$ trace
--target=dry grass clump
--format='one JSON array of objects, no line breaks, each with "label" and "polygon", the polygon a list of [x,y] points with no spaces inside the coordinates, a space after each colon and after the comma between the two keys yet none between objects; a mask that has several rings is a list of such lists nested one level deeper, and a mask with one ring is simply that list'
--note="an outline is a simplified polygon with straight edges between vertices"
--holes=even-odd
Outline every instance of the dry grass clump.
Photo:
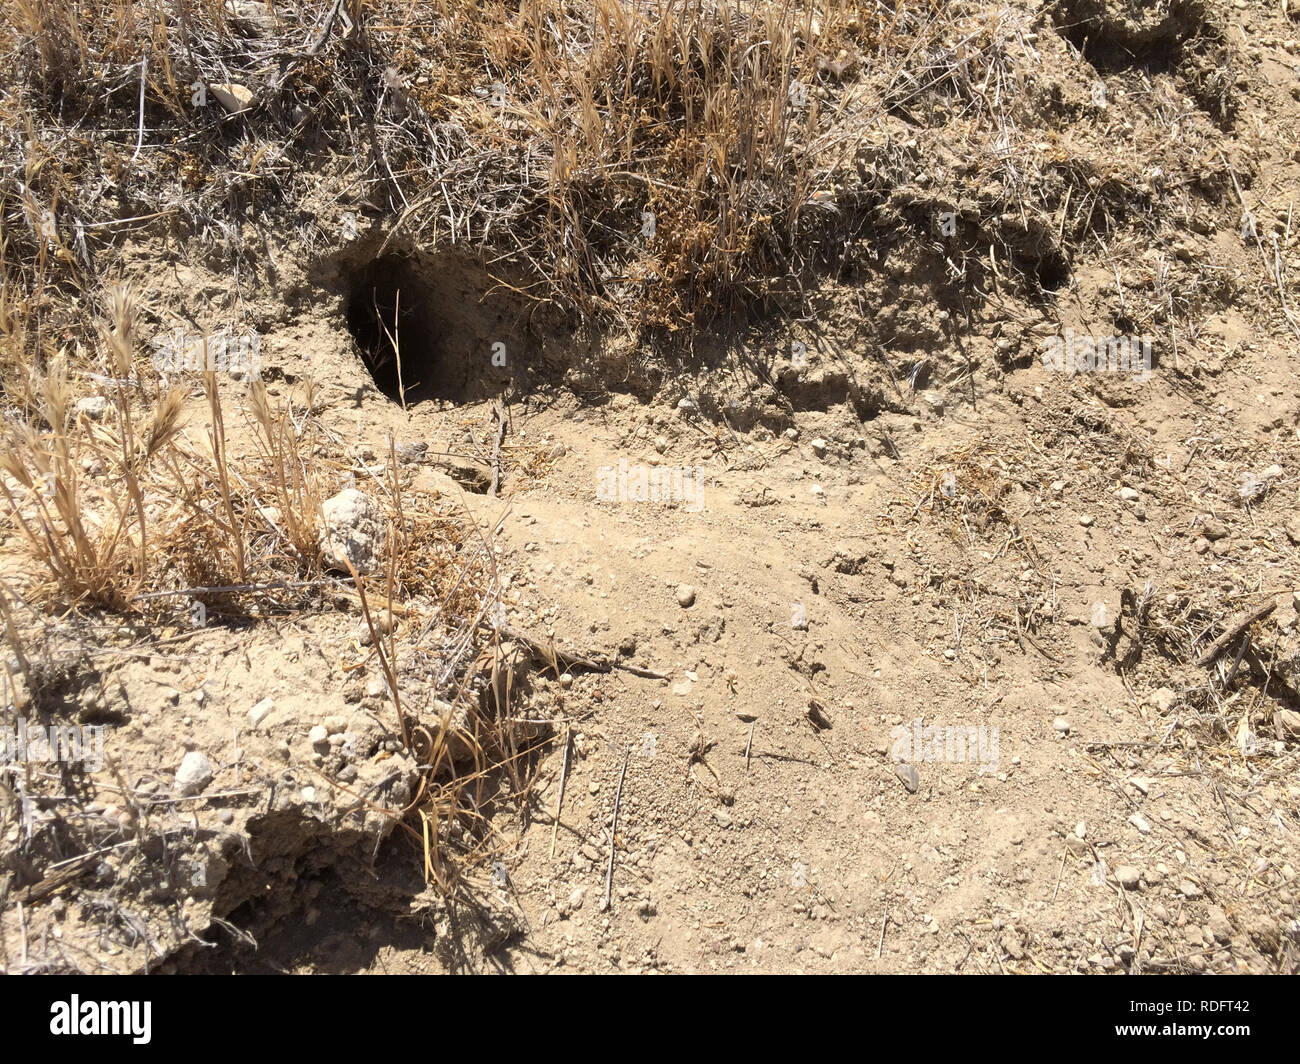
[{"label": "dry grass clump", "polygon": [[[1168,77],[1128,94],[1125,104],[1152,150],[1116,152],[1088,95],[1098,72],[1076,55],[1075,86],[1052,82],[1025,12],[919,0],[890,3],[662,0],[364,2],[260,5],[199,0],[22,2],[12,10],[7,71],[0,80],[0,204],[0,268],[36,329],[16,334],[18,299],[0,296],[0,328],[25,354],[48,356],[85,304],[75,302],[125,235],[172,236],[207,253],[240,286],[275,269],[265,250],[294,243],[310,256],[346,246],[352,214],[360,240],[413,247],[472,246],[503,282],[559,312],[579,312],[628,331],[689,336],[719,315],[755,308],[799,316],[821,276],[868,265],[883,250],[911,240],[924,254],[928,283],[960,296],[967,314],[1007,284],[1039,298],[1068,282],[1076,249],[1106,250],[1122,232],[1150,233],[1162,215],[1189,214],[1188,190],[1171,179],[1181,151],[1213,149],[1213,126],[1188,119]],[[234,86],[252,94],[248,109],[234,111],[219,101]],[[951,213],[956,229],[944,236],[938,215]],[[1165,299],[1157,310],[1181,318],[1183,309]],[[1112,88],[1139,75],[1108,72]]]},{"label": "dry grass clump", "polygon": [[[382,676],[394,713],[393,730],[420,767],[420,788],[400,821],[421,851],[428,879],[450,892],[461,875],[500,849],[483,807],[501,796],[492,780],[503,774],[515,790],[525,789],[536,733],[521,740],[510,720],[509,696],[491,712],[478,711],[477,700],[501,667],[482,647],[481,629],[498,587],[490,544],[467,537],[467,525],[442,499],[408,489],[391,444],[387,464],[359,468],[327,459],[337,445],[313,419],[310,386],[302,404],[278,403],[256,379],[242,393],[212,369],[201,374],[203,406],[185,416],[191,388],[153,377],[137,350],[135,299],[126,288],[112,288],[99,338],[101,395],[75,400],[76,381],[63,354],[28,375],[33,419],[13,424],[0,447],[0,522],[17,534],[5,549],[25,563],[7,572],[0,619],[27,689],[18,695],[13,675],[4,689],[20,705],[44,700],[40,670],[32,669],[11,601],[87,612],[115,611],[141,621],[166,621],[179,613],[186,628],[202,603],[201,623],[215,623],[241,613],[300,612],[329,597],[345,609],[359,607],[371,637],[360,658],[346,666]],[[378,501],[388,520],[384,568],[370,576],[328,574],[321,563],[322,501],[351,479]],[[443,693],[447,701],[431,705],[402,697],[413,686]],[[231,410],[242,420],[239,447],[230,444]],[[474,756],[451,758],[452,736]],[[407,624],[399,644],[397,616]]]},{"label": "dry grass clump", "polygon": [[[137,351],[135,299],[124,287],[109,289],[109,322],[99,330],[104,374],[96,374],[102,395],[74,401],[75,382],[65,353],[27,374],[34,418],[13,424],[0,452],[0,498],[5,502],[2,518],[13,525],[38,569],[34,593],[48,602],[130,611],[175,595],[236,604],[237,598],[207,589],[293,582],[303,587],[329,582],[321,563],[322,502],[356,474],[322,459],[329,442],[311,415],[310,385],[303,406],[274,401],[260,380],[252,380],[239,407],[243,454],[232,453],[227,420],[233,386],[212,369],[200,371],[206,424],[184,412],[191,389],[153,373]],[[454,518],[402,494],[395,461],[366,487],[391,512],[395,592],[403,597],[442,594],[451,553],[435,559],[430,551],[454,552],[463,537]]]},{"label": "dry grass clump", "polygon": [[[292,237],[308,252],[338,247],[347,212],[390,241],[481,248],[503,280],[561,311],[579,310],[627,327],[690,331],[722,311],[799,302],[820,271],[841,269],[853,241],[873,233],[892,241],[900,224],[933,234],[939,190],[952,205],[959,181],[997,191],[997,201],[978,205],[989,221],[1013,208],[1029,228],[991,227],[980,241],[1007,244],[1003,269],[1028,269],[1055,252],[1039,245],[1065,205],[1068,231],[1083,210],[1092,229],[1119,192],[1055,177],[1015,108],[1032,80],[1032,49],[1018,15],[953,15],[939,3],[730,3],[713,0],[530,0],[516,8],[490,0],[442,0],[434,4],[221,5],[214,0],[138,3],[20,4],[0,112],[33,117],[12,123],[0,148],[4,263],[17,290],[36,295],[52,283],[73,294],[124,234],[167,233],[208,248],[238,283],[273,267],[261,252]],[[937,115],[968,141],[971,169],[923,174]],[[219,99],[231,85],[251,92],[251,107],[233,114]],[[334,204],[320,204],[321,174],[342,191]]]}]

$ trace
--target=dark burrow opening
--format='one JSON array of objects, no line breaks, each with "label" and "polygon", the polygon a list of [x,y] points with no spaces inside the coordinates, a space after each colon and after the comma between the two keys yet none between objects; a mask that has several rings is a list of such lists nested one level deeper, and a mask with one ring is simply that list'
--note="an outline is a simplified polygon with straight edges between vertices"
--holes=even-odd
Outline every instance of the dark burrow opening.
[{"label": "dark burrow opening", "polygon": [[1069,283],[1072,271],[1069,261],[1059,250],[1052,248],[1042,255],[1033,266],[1034,272],[1039,285],[1044,292],[1057,292]]},{"label": "dark burrow opening", "polygon": [[443,258],[426,261],[415,255],[395,253],[381,256],[355,269],[346,282],[346,324],[357,345],[357,353],[379,391],[392,400],[411,404],[430,399],[454,402],[473,401],[497,391],[504,380],[494,379],[487,335],[493,331],[487,324],[483,302],[484,283],[470,266]]}]

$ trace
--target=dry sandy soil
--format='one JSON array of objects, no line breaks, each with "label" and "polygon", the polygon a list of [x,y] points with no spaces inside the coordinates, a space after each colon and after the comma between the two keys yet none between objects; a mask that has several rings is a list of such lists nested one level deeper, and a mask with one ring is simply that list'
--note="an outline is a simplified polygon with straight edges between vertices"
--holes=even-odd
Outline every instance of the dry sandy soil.
[{"label": "dry sandy soil", "polygon": [[[1052,4],[948,4],[950,17],[997,25],[1016,72],[976,90],[1024,94],[1008,145],[985,138],[978,150],[1044,178],[1063,159],[1050,225],[1001,207],[1008,171],[976,169],[962,108],[897,107],[868,124],[818,209],[872,210],[835,265],[811,277],[801,315],[718,316],[697,328],[691,352],[533,318],[468,242],[388,240],[391,220],[318,189],[326,247],[290,240],[237,283],[201,245],[142,229],[115,242],[112,277],[132,284],[152,327],[167,328],[229,298],[258,335],[266,394],[311,422],[317,467],[331,494],[351,485],[455,526],[456,558],[477,557],[475,615],[439,611],[444,583],[401,598],[381,657],[349,586],[212,598],[198,628],[182,595],[148,615],[41,597],[41,569],[11,516],[0,536],[11,604],[8,716],[105,725],[105,766],[11,765],[0,802],[0,963],[6,971],[1294,973],[1300,968],[1300,569],[1300,324],[1293,197],[1300,184],[1300,20],[1276,1],[1163,5],[1074,0]],[[1043,358],[1065,335],[1149,338],[1150,374],[1057,370]],[[405,411],[371,309],[401,290]],[[237,415],[247,384],[221,382],[231,455],[255,450],[256,431]],[[453,811],[420,805],[437,773],[459,775]],[[405,714],[426,731],[408,742],[383,676],[392,661]],[[212,407],[188,379],[189,432],[201,437]],[[669,477],[664,498],[638,498],[637,474]],[[191,751],[207,760],[196,781],[176,772]],[[429,768],[433,737],[456,752]]]}]

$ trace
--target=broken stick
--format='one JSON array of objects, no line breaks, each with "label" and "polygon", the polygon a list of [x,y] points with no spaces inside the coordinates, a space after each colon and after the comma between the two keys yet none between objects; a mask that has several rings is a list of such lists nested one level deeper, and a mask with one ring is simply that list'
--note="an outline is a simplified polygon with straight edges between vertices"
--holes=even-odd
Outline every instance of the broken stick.
[{"label": "broken stick", "polygon": [[610,832],[610,843],[604,896],[601,905],[601,911],[608,911],[611,902],[612,880],[616,842],[617,823],[621,802],[621,795],[631,750],[630,745],[626,751],[617,789]]},{"label": "broken stick", "polygon": [[1256,606],[1237,615],[1229,621],[1223,633],[1204,650],[1196,660],[1197,666],[1205,666],[1210,664],[1244,631],[1255,622],[1266,617],[1274,611],[1276,604],[1274,599],[1270,598]]}]

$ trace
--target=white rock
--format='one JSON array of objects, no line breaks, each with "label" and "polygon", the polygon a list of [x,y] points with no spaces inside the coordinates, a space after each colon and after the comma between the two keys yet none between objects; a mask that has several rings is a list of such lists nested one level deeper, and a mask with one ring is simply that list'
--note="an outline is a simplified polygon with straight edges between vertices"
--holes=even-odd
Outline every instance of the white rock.
[{"label": "white rock", "polygon": [[261,700],[250,709],[248,715],[249,722],[251,727],[256,728],[262,723],[274,708],[274,700],[268,697]]},{"label": "white rock", "polygon": [[75,408],[77,412],[92,420],[99,420],[107,413],[110,407],[109,401],[104,396],[90,396],[77,401]]},{"label": "white rock", "polygon": [[810,445],[815,455],[819,457],[824,457],[827,451],[828,445],[825,439],[819,437],[811,440]]},{"label": "white rock", "polygon": [[682,584],[677,588],[676,597],[679,604],[682,608],[688,608],[693,605],[696,600],[696,590],[692,585],[686,584]]},{"label": "white rock", "polygon": [[256,102],[254,94],[246,87],[237,83],[219,83],[209,85],[210,92],[226,110],[232,113],[239,113],[249,110]]},{"label": "white rock", "polygon": [[313,746],[327,742],[329,733],[323,725],[316,725],[311,728],[308,735],[309,740]]},{"label": "white rock", "polygon": [[385,545],[386,531],[382,513],[378,505],[367,495],[355,488],[347,488],[321,504],[326,526],[319,537],[325,568],[346,573],[349,560],[360,575],[373,574],[378,568]]},{"label": "white rock", "polygon": [[273,20],[270,8],[267,4],[256,0],[225,0],[224,7],[228,16],[235,18],[262,28],[270,26]]},{"label": "white rock", "polygon": [[184,797],[200,794],[213,778],[212,765],[206,756],[196,751],[187,752],[175,774],[175,780],[179,795]]},{"label": "white rock", "polygon": [[1162,687],[1157,689],[1148,696],[1147,702],[1163,714],[1169,713],[1177,702],[1177,694],[1172,688]]}]

